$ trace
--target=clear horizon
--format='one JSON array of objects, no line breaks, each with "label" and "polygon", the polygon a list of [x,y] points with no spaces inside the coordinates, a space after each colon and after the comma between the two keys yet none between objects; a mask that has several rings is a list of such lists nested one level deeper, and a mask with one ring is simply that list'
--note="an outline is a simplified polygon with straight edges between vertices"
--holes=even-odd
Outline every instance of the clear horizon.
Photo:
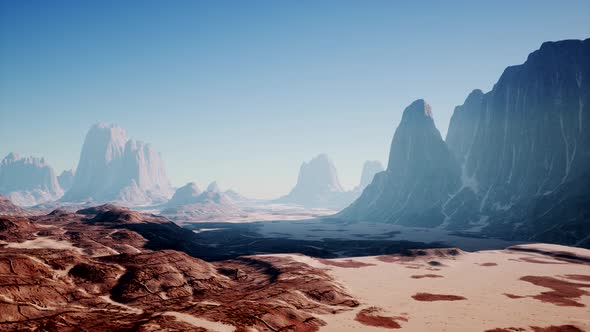
[{"label": "clear horizon", "polygon": [[171,1],[164,5],[136,1],[83,3],[73,1],[39,2],[0,2],[0,159],[11,152],[45,158],[57,173],[76,166],[86,132],[96,122],[114,123],[125,129],[131,138],[146,141],[162,154],[168,177],[176,188],[192,181],[203,187],[216,179],[223,189],[233,189],[249,197],[274,198],[288,193],[295,184],[301,163],[325,152],[335,163],[341,183],[348,190],[358,185],[365,160],[380,160],[385,168],[390,144],[404,108],[416,99],[424,98],[432,107],[436,124],[444,139],[454,107],[461,104],[473,88],[488,92],[506,67],[520,64],[545,41],[590,37],[590,1],[569,1],[568,6],[552,1],[499,1],[484,4],[465,1],[440,2],[430,1],[400,2],[372,1],[282,2],[258,1],[237,4],[227,1],[205,2]]}]

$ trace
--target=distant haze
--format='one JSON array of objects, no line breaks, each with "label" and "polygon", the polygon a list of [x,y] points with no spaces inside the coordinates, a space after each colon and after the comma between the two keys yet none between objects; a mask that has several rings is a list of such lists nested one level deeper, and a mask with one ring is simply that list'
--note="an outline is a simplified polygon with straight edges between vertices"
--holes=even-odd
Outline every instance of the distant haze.
[{"label": "distant haze", "polygon": [[421,1],[299,1],[295,2],[263,1],[243,2],[215,1],[120,2],[116,1],[79,2],[75,1],[28,2],[0,1],[0,159],[10,152],[41,157],[59,173],[65,169],[75,168],[87,131],[96,122],[114,123],[126,129],[130,136],[150,143],[159,152],[173,186],[180,187],[193,180],[202,188],[215,179],[223,190],[232,188],[247,196],[271,198],[287,194],[296,182],[301,163],[325,152],[334,163],[344,189],[349,190],[359,184],[364,161],[379,160],[386,168],[389,146],[405,106],[422,97],[432,106],[434,120],[444,139],[454,106],[462,104],[469,93],[475,88],[488,92],[507,65],[523,63],[528,55],[545,41],[588,38],[590,34],[590,1]]}]

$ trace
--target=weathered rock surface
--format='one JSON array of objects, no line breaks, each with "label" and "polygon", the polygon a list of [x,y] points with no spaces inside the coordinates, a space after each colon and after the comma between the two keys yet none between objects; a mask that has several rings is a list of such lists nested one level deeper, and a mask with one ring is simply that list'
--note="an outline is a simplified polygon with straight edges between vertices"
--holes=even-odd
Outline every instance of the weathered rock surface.
[{"label": "weathered rock surface", "polygon": [[95,331],[136,330],[143,331],[182,330],[205,331],[209,329],[268,330],[316,331],[325,323],[315,314],[326,314],[346,310],[359,304],[334,279],[322,270],[286,257],[243,257],[212,263],[197,259],[199,244],[194,242],[194,233],[178,226],[161,217],[143,214],[110,204],[81,210],[76,213],[58,210],[47,215],[34,217],[0,217],[0,312],[0,330],[90,330]]}]

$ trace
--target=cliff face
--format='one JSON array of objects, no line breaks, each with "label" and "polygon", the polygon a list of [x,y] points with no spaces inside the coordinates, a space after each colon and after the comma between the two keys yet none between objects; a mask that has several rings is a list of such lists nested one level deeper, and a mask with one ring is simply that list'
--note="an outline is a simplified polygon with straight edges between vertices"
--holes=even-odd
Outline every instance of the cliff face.
[{"label": "cliff face", "polygon": [[[552,240],[546,229],[555,229],[555,240],[562,243],[558,230],[566,223],[586,223],[589,208],[574,202],[585,201],[590,195],[590,187],[580,187],[576,182],[585,183],[590,165],[590,132],[589,128],[590,76],[590,40],[580,41],[569,40],[544,43],[539,50],[532,53],[524,64],[507,68],[494,88],[484,96],[470,154],[465,159],[465,176],[477,184],[476,193],[480,200],[479,213],[489,219],[484,231],[494,235],[515,238]],[[553,208],[562,210],[566,206],[576,206],[577,214],[564,221],[564,215],[555,215]],[[578,237],[582,237],[589,232],[580,231]]]},{"label": "cliff face", "polygon": [[64,196],[63,201],[82,201],[87,200],[100,201],[120,201],[133,204],[138,204],[164,201],[171,195],[171,189],[164,168],[163,163],[158,153],[154,151],[150,145],[140,141],[130,140],[122,128],[111,125],[98,124],[93,126],[88,133],[83,146],[78,165],[71,188]]},{"label": "cliff face", "polygon": [[390,150],[389,163],[386,171],[377,174],[361,196],[352,205],[341,212],[340,216],[348,219],[378,221],[425,226],[433,226],[440,225],[445,219],[442,208],[448,197],[460,187],[460,172],[459,167],[434,124],[430,106],[423,100],[417,100],[404,110],[401,122],[394,135]]},{"label": "cliff face", "polygon": [[481,196],[486,198],[481,211],[488,212],[508,207],[520,199],[551,192],[564,183],[581,175],[589,164],[590,148],[590,133],[587,129],[588,123],[588,99],[590,95],[590,40],[544,43],[540,49],[532,53],[524,64],[507,68],[494,88],[484,96],[470,153],[465,160],[466,176],[475,178]]}]

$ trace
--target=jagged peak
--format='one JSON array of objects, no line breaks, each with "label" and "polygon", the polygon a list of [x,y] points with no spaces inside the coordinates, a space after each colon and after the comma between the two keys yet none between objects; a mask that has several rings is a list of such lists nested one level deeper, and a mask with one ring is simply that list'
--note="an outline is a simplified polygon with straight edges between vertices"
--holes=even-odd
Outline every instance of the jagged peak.
[{"label": "jagged peak", "polygon": [[404,110],[402,117],[402,122],[412,119],[418,119],[422,118],[427,119],[433,119],[432,110],[430,105],[423,99],[418,99],[413,102],[408,106]]}]

